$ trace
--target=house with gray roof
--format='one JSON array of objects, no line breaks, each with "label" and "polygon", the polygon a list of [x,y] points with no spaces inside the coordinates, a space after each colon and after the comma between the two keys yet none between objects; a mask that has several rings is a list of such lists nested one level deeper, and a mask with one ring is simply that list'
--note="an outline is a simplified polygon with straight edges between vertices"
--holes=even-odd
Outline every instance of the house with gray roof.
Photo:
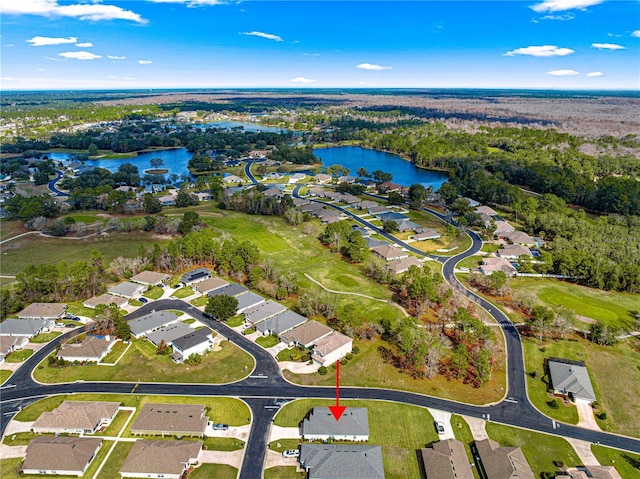
[{"label": "house with gray roof", "polygon": [[147,334],[147,339],[157,347],[158,347],[163,340],[166,345],[171,345],[174,340],[194,331],[190,326],[179,320],[178,322],[168,325]]},{"label": "house with gray roof", "polygon": [[6,357],[14,351],[22,349],[29,341],[27,337],[23,336],[0,336],[0,363],[2,363]]},{"label": "house with gray roof", "polygon": [[49,412],[43,412],[32,425],[31,431],[35,433],[80,434],[93,434],[101,428],[109,425],[116,416],[121,403],[115,402],[85,401],[75,401],[65,400],[57,407]]},{"label": "house with gray roof", "polygon": [[94,309],[100,305],[105,305],[116,304],[120,308],[128,304],[127,298],[104,293],[104,294],[87,299],[82,305],[90,309]]},{"label": "house with gray roof", "polygon": [[302,423],[302,436],[304,440],[311,441],[368,441],[369,437],[369,433],[368,412],[366,408],[361,408],[347,407],[338,421],[328,407],[314,407]]},{"label": "house with gray roof", "polygon": [[186,286],[188,286],[192,284],[209,278],[212,276],[211,271],[206,268],[201,267],[183,274],[181,278],[181,283]]},{"label": "house with gray roof", "polygon": [[372,249],[382,246],[385,246],[390,244],[389,242],[382,240],[374,238],[368,237],[364,237],[367,248]]},{"label": "house with gray roof", "polygon": [[137,319],[132,320],[128,322],[132,334],[137,338],[144,336],[148,333],[167,325],[174,323],[178,321],[178,317],[175,313],[168,311],[157,311],[143,316]]},{"label": "house with gray roof", "polygon": [[255,293],[249,291],[245,293],[237,296],[238,303],[237,312],[239,314],[260,304],[265,302],[265,298]]},{"label": "house with gray roof", "polygon": [[433,443],[430,448],[422,448],[421,453],[424,468],[427,479],[474,479],[473,471],[469,462],[464,445],[461,441],[450,439]]},{"label": "house with gray roof", "polygon": [[582,400],[592,402],[596,400],[596,396],[591,383],[587,369],[582,361],[575,361],[559,358],[548,358],[547,364],[549,371],[552,385],[555,394],[568,395],[575,400]]},{"label": "house with gray roof", "polygon": [[55,356],[66,361],[91,362],[99,362],[104,358],[117,342],[116,338],[109,335],[103,336],[87,335],[85,339],[79,342],[74,342],[62,344]]},{"label": "house with gray roof", "polygon": [[21,311],[17,313],[17,317],[21,319],[53,319],[53,320],[61,318],[66,314],[67,305],[63,303],[32,303]]},{"label": "house with gray roof", "polygon": [[135,275],[130,278],[130,281],[138,283],[149,286],[160,286],[169,282],[171,275],[164,273],[160,273],[152,271],[143,271]]},{"label": "house with gray roof", "polygon": [[22,465],[22,473],[26,475],[54,475],[81,476],[85,473],[92,461],[96,456],[102,444],[102,438],[65,437],[42,436],[32,439],[27,447],[24,461]]},{"label": "house with gray roof", "polygon": [[333,332],[333,329],[315,320],[310,320],[301,325],[294,328],[280,335],[280,341],[290,346],[296,346],[308,348],[312,348],[317,341]]},{"label": "house with gray roof", "polygon": [[208,422],[208,418],[205,413],[205,406],[201,404],[173,404],[145,403],[141,408],[133,424],[130,429],[131,434],[138,435],[158,435],[163,436],[168,435],[195,436],[202,437]]},{"label": "house with gray roof", "polygon": [[[376,214],[376,217],[381,221],[385,221],[392,220],[398,222],[402,221],[403,220],[408,220],[408,217],[406,215],[392,211],[387,212],[379,214]],[[418,226],[417,224],[416,227]]]},{"label": "house with gray roof", "polygon": [[121,478],[149,478],[180,479],[189,467],[196,464],[203,445],[203,441],[145,440],[136,441],[119,471]]},{"label": "house with gray roof", "polygon": [[535,476],[528,463],[520,447],[501,447],[497,442],[489,439],[474,442],[480,458],[481,463],[487,477],[491,479],[535,479]]},{"label": "house with gray roof", "polygon": [[256,329],[264,335],[274,334],[278,336],[306,322],[308,319],[292,311],[288,310],[261,322],[256,325]]},{"label": "house with gray roof", "polygon": [[142,296],[142,295],[147,289],[146,285],[130,282],[123,282],[109,289],[108,293],[115,296],[120,296],[129,299],[136,299]]},{"label": "house with gray roof", "polygon": [[410,231],[414,230],[419,227],[419,225],[412,221],[408,219],[403,219],[405,220],[398,220],[397,223],[398,231],[402,232],[406,231]]},{"label": "house with gray roof", "polygon": [[31,338],[43,332],[47,332],[54,327],[54,321],[47,319],[20,319],[10,318],[0,323],[0,336],[21,336]]},{"label": "house with gray roof", "polygon": [[236,297],[248,291],[246,287],[236,283],[231,283],[227,285],[213,290],[208,292],[208,296],[226,295]]},{"label": "house with gray roof", "polygon": [[200,355],[211,349],[213,344],[213,335],[211,330],[207,327],[195,330],[181,337],[174,339],[172,343],[173,352],[171,356],[175,362],[180,363],[192,355]]},{"label": "house with gray roof", "polygon": [[299,464],[308,474],[308,479],[384,479],[385,475],[382,458],[381,446],[365,445],[310,444],[302,444],[300,450]]},{"label": "house with gray roof", "polygon": [[254,325],[271,317],[284,312],[288,309],[283,305],[273,300],[269,300],[243,311],[245,316],[245,320],[252,325]]}]

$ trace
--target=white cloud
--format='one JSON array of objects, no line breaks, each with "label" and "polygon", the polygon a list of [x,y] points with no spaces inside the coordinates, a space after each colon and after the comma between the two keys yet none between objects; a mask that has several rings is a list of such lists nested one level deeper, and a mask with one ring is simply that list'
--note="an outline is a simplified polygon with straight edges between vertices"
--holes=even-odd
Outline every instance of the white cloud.
[{"label": "white cloud", "polygon": [[575,15],[571,13],[567,13],[569,14],[553,15],[546,15],[540,18],[543,20],[550,20],[565,21],[569,21],[575,19]]},{"label": "white cloud", "polygon": [[149,60],[138,60],[138,63],[141,65],[145,65],[152,64],[153,62]]},{"label": "white cloud", "polygon": [[578,72],[574,70],[566,69],[562,69],[560,70],[555,70],[547,72],[549,75],[558,76],[572,76],[579,75],[579,72]]},{"label": "white cloud", "polygon": [[318,53],[303,53],[303,56],[310,56],[317,57],[321,55]]},{"label": "white cloud", "polygon": [[602,3],[605,0],[543,0],[542,3],[530,6],[531,9],[537,12],[553,12],[571,10],[576,9],[583,10],[589,7]]},{"label": "white cloud", "polygon": [[640,30],[636,30],[631,33],[632,38],[633,37],[635,37],[640,38]]},{"label": "white cloud", "polygon": [[256,31],[253,31],[249,32],[243,32],[240,34],[250,36],[255,36],[275,41],[280,42],[284,40],[280,37],[280,36],[272,34]]},{"label": "white cloud", "polygon": [[612,37],[621,37],[622,35],[611,33],[607,33],[607,36]]},{"label": "white cloud", "polygon": [[605,43],[594,43],[590,46],[601,50],[618,50],[625,49],[625,47],[617,44]]},{"label": "white cloud", "polygon": [[316,80],[303,77],[298,77],[291,79],[290,82],[299,83],[312,83],[316,82]]},{"label": "white cloud", "polygon": [[125,58],[127,57],[123,56],[107,55],[107,58],[111,60],[122,60],[127,59]]},{"label": "white cloud", "polygon": [[574,53],[574,50],[567,48],[561,48],[556,46],[550,45],[544,45],[542,46],[531,46],[522,48],[518,48],[514,50],[508,52],[504,54],[504,56],[527,55],[538,57],[565,56]]},{"label": "white cloud", "polygon": [[74,52],[65,52],[57,54],[62,57],[70,59],[85,60],[92,60],[101,58],[103,57],[90,52],[84,51],[78,51]]},{"label": "white cloud", "polygon": [[360,69],[376,71],[386,70],[390,70],[393,68],[390,66],[383,66],[375,64],[365,63],[364,63],[357,65],[356,68]]},{"label": "white cloud", "polygon": [[90,42],[85,42],[83,43],[76,43],[75,46],[81,48],[87,48],[95,46]]},{"label": "white cloud", "polygon": [[69,44],[76,43],[79,39],[76,37],[70,37],[66,38],[52,37],[35,36],[32,38],[25,41],[31,44],[31,46],[45,46],[65,44]]},{"label": "white cloud", "polygon": [[226,2],[218,0],[146,0],[152,3],[174,3],[185,4],[189,7],[195,7],[211,5],[216,5],[225,4]]},{"label": "white cloud", "polygon": [[68,5],[59,5],[57,0],[0,0],[0,10],[5,15],[35,15],[49,17],[65,17],[76,18],[82,20],[96,21],[107,20],[128,20],[140,23],[148,22],[138,14],[130,10],[126,10],[120,7],[113,5],[106,5],[99,3],[79,3]]},{"label": "white cloud", "polygon": [[600,77],[605,76],[604,73],[600,72],[601,71],[597,71],[595,72],[590,72],[585,75],[588,77]]}]

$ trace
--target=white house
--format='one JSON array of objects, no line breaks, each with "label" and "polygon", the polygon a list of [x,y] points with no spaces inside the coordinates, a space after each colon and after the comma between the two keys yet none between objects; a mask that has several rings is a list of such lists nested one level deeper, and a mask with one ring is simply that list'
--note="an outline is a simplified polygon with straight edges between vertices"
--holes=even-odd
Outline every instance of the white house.
[{"label": "white house", "polygon": [[360,408],[348,407],[342,414],[339,420],[336,420],[331,411],[328,407],[314,407],[308,417],[304,419],[302,426],[302,435],[304,440],[311,441],[369,441],[369,433],[368,412],[366,408]]},{"label": "white house", "polygon": [[185,335],[172,341],[173,352],[172,357],[176,362],[183,362],[185,359],[194,354],[199,355],[205,353],[211,349],[213,342],[212,332],[207,328],[201,328]]},{"label": "white house", "polygon": [[312,356],[313,361],[322,366],[329,366],[342,358],[352,351],[352,339],[345,335],[335,331],[317,340],[315,348],[313,349]]}]

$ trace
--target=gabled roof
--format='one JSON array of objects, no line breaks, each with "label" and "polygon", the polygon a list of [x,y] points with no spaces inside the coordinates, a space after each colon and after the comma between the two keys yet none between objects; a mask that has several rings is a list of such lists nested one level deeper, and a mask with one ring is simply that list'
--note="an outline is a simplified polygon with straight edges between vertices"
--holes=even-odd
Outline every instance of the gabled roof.
[{"label": "gabled roof", "polygon": [[69,471],[83,471],[102,443],[102,438],[66,437],[41,436],[32,439],[27,447],[25,459],[22,465],[22,470]]},{"label": "gabled roof", "polygon": [[168,274],[151,271],[143,271],[135,275],[130,278],[130,281],[150,285],[155,285],[169,280],[171,276]]},{"label": "gabled roof", "polygon": [[500,220],[495,222],[496,228],[495,235],[504,235],[505,233],[509,233],[514,231],[514,227],[505,221]]},{"label": "gabled roof", "polygon": [[164,339],[165,345],[170,345],[174,340],[183,336],[193,331],[193,328],[181,321],[171,324],[154,331],[147,334],[147,339],[151,341],[157,347]]},{"label": "gabled roof", "polygon": [[442,236],[434,228],[425,227],[421,227],[414,230],[415,234],[413,238],[417,240],[432,239],[436,239]]},{"label": "gabled roof", "polygon": [[160,311],[158,312],[154,312],[128,322],[132,334],[138,336],[143,333],[156,329],[167,324],[173,323],[178,320],[178,316],[174,313],[169,311]]},{"label": "gabled roof", "polygon": [[419,227],[419,225],[412,221],[407,219],[403,220],[398,220],[397,222],[398,230],[402,232],[402,231],[406,231],[413,230]]},{"label": "gabled roof", "polygon": [[380,446],[359,445],[301,444],[300,462],[301,466],[308,470],[308,479],[384,479],[385,475],[382,459],[382,454]]},{"label": "gabled roof", "polygon": [[131,298],[145,291],[148,288],[144,285],[131,282],[123,282],[109,289],[108,292],[110,294]]},{"label": "gabled roof", "polygon": [[315,407],[311,411],[308,417],[304,419],[302,426],[302,432],[303,436],[328,436],[332,437],[339,436],[368,436],[369,432],[368,413],[367,408],[359,408],[347,407],[338,421],[328,407]]},{"label": "gabled roof", "polygon": [[0,355],[9,353],[16,349],[21,347],[28,343],[28,338],[23,336],[0,336]]},{"label": "gabled roof", "polygon": [[484,257],[480,269],[484,272],[504,271],[508,274],[512,273],[516,271],[515,267],[510,263],[504,259],[499,257]]},{"label": "gabled roof", "polygon": [[236,297],[248,291],[248,288],[236,283],[231,283],[227,285],[208,292],[208,296],[226,295],[229,296]]},{"label": "gabled roof", "polygon": [[133,473],[138,474],[142,477],[147,477],[147,475],[156,475],[163,474],[180,475],[186,468],[189,463],[196,460],[202,448],[203,441],[143,440],[138,440],[134,444],[124,463],[120,469],[119,473]]},{"label": "gabled roof", "polygon": [[388,211],[388,212],[383,213],[375,215],[382,221],[392,220],[397,222],[403,220],[408,220],[408,217],[406,215],[392,211]]},{"label": "gabled roof", "polygon": [[408,253],[404,251],[399,248],[387,243],[385,245],[372,248],[372,251],[387,261],[395,259],[399,259],[409,257]]},{"label": "gabled roof", "polygon": [[116,413],[121,403],[115,402],[81,401],[73,401],[65,400],[56,408],[50,412],[43,412],[32,425],[34,429],[44,430],[47,429],[75,429],[92,430],[104,419],[113,417]]},{"label": "gabled roof", "polygon": [[229,284],[229,282],[222,279],[216,276],[211,276],[213,277],[200,281],[193,285],[193,288],[203,294],[218,288],[223,287]]},{"label": "gabled roof", "polygon": [[206,268],[201,267],[191,271],[184,273],[181,278],[181,282],[187,284],[196,281],[205,279],[211,276],[211,271]]},{"label": "gabled roof", "polygon": [[279,335],[307,321],[308,319],[292,311],[288,310],[261,322],[256,325],[256,329],[262,333],[269,331],[278,335]]},{"label": "gabled roof", "polygon": [[83,304],[85,306],[91,308],[95,308],[100,305],[116,304],[119,308],[128,304],[128,300],[125,298],[104,293],[106,294],[104,294],[87,299]]},{"label": "gabled roof", "polygon": [[463,443],[457,440],[450,439],[441,441],[433,443],[431,448],[425,448],[421,449],[422,458],[427,479],[473,479],[474,477]]},{"label": "gabled roof", "polygon": [[535,479],[535,476],[530,467],[522,451],[519,447],[500,447],[498,443],[490,439],[486,439],[479,441],[475,441],[476,448],[488,477],[492,479]]},{"label": "gabled roof", "polygon": [[0,335],[13,336],[34,336],[44,329],[50,329],[54,327],[54,321],[47,319],[20,319],[10,318],[0,323]]},{"label": "gabled roof", "polygon": [[281,335],[281,340],[288,343],[294,342],[308,347],[312,346],[319,339],[331,333],[333,329],[315,320],[311,320],[286,332]]},{"label": "gabled roof", "polygon": [[552,385],[554,390],[565,391],[572,394],[574,398],[583,399],[590,401],[595,401],[596,397],[589,376],[587,369],[582,361],[572,361],[559,358],[549,358],[548,364]]},{"label": "gabled roof", "polygon": [[284,305],[272,300],[267,301],[257,305],[244,311],[245,319],[254,324],[281,313],[287,309]]},{"label": "gabled roof", "polygon": [[17,317],[23,319],[39,318],[46,319],[55,319],[60,317],[66,312],[66,304],[62,303],[32,303],[17,314]]},{"label": "gabled roof", "polygon": [[529,248],[518,244],[514,244],[512,245],[508,244],[501,247],[497,252],[498,255],[502,257],[518,257],[523,255],[531,257],[533,256]]},{"label": "gabled roof", "polygon": [[532,245],[536,244],[536,240],[529,235],[525,232],[519,231],[514,231],[503,235],[510,241],[515,244],[524,245]]},{"label": "gabled roof", "polygon": [[239,295],[237,298],[238,302],[238,306],[237,310],[240,314],[245,310],[253,307],[264,302],[265,302],[265,298],[255,293],[249,291],[244,294]]},{"label": "gabled roof", "polygon": [[365,237],[365,241],[368,248],[372,249],[381,246],[389,245],[390,244],[386,241],[381,240],[374,238],[369,237]]},{"label": "gabled roof", "polygon": [[337,349],[353,341],[352,338],[333,330],[331,333],[317,340],[316,346],[313,351],[313,355],[322,358],[327,356]]},{"label": "gabled roof", "polygon": [[99,360],[105,352],[111,348],[116,341],[115,337],[105,336],[98,336],[88,335],[81,343],[68,343],[62,344],[57,354],[58,357],[73,361],[77,358],[79,359],[88,358]]},{"label": "gabled roof", "polygon": [[475,208],[475,212],[479,214],[485,214],[491,216],[496,216],[497,212],[488,206],[484,205]]},{"label": "gabled roof", "polygon": [[212,331],[205,327],[191,332],[185,335],[180,337],[173,340],[172,345],[176,350],[185,351],[196,346],[201,344],[210,342],[212,335]]},{"label": "gabled roof", "polygon": [[396,274],[400,274],[406,272],[411,266],[422,267],[422,263],[414,256],[408,256],[408,257],[400,259],[390,261],[384,265],[386,268]]},{"label": "gabled roof", "polygon": [[205,414],[204,405],[198,404],[170,404],[146,403],[142,407],[131,428],[131,432],[135,434],[138,431],[157,431],[158,433],[167,432],[186,433],[203,434],[209,418]]}]

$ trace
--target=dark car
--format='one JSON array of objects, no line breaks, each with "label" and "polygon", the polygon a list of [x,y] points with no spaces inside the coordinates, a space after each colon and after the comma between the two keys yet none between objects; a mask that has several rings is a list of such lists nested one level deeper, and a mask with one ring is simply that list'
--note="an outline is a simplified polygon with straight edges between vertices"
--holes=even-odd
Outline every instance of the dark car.
[{"label": "dark car", "polygon": [[227,424],[223,424],[222,423],[218,424],[213,424],[212,427],[213,430],[228,430],[229,426]]},{"label": "dark car", "polygon": [[148,303],[148,300],[145,298],[141,297],[140,299],[139,297],[139,301],[143,303],[144,304]]}]

